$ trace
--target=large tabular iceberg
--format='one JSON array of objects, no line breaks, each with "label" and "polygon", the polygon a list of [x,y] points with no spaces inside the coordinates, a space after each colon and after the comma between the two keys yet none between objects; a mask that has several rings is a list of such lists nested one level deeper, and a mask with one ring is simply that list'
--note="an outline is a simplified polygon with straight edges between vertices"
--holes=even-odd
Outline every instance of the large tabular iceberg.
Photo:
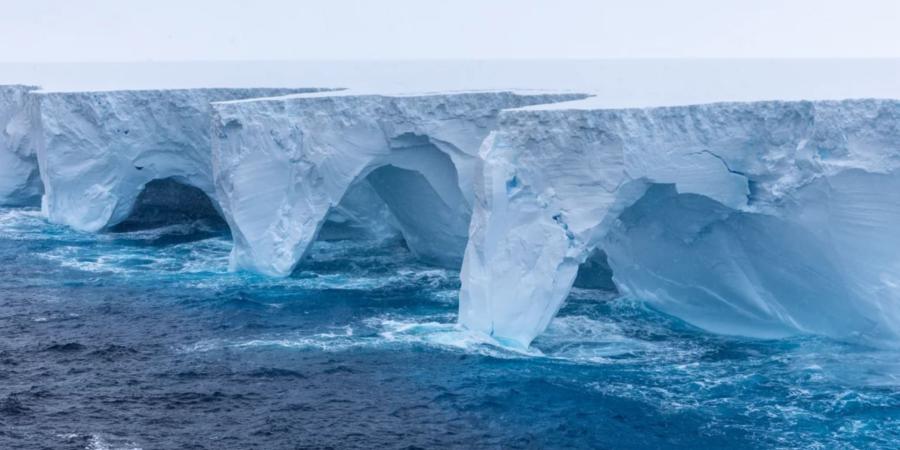
[{"label": "large tabular iceberg", "polygon": [[399,96],[338,94],[289,96],[280,98],[215,103],[213,156],[218,200],[235,239],[231,266],[278,276],[290,275],[334,209],[348,211],[346,196],[360,185],[373,189],[391,211],[410,250],[421,259],[437,265],[459,267],[467,240],[475,174],[479,163],[477,152],[482,141],[494,127],[500,110],[586,97],[578,94],[519,94],[508,92],[475,92],[471,93]]},{"label": "large tabular iceberg", "polygon": [[400,234],[413,254],[432,265],[462,267],[459,316],[461,324],[517,345],[527,345],[548,326],[575,284],[613,288],[709,331],[768,338],[803,333],[895,342],[900,335],[900,217],[900,102],[892,100],[733,103],[641,109],[594,109],[583,103],[558,103],[586,98],[583,94],[480,92],[413,95],[366,95],[350,92],[310,92],[314,89],[200,89],[92,92],[43,92],[27,86],[0,86],[0,205],[30,204],[43,194],[42,207],[50,220],[90,232],[145,218],[136,212],[143,203],[189,213],[201,207],[222,213],[234,236],[231,266],[281,277],[291,273],[317,237],[388,237]]},{"label": "large tabular iceberg", "polygon": [[82,231],[96,231],[119,223],[128,217],[145,185],[154,180],[170,179],[181,184],[199,188],[215,201],[210,158],[210,102],[316,91],[311,89],[252,88],[248,89],[195,89],[83,92],[40,92],[32,95],[37,99],[32,121],[40,125],[41,132],[36,146],[44,189],[42,206],[50,221],[65,224]]},{"label": "large tabular iceberg", "polygon": [[13,206],[34,205],[39,204],[42,188],[35,151],[35,135],[37,128],[32,122],[30,114],[33,98],[27,93],[37,88],[33,86],[15,85],[1,85],[0,90],[0,206]]},{"label": "large tabular iceberg", "polygon": [[900,233],[900,101],[861,100],[857,101],[731,103],[649,109],[597,110],[557,107],[529,108],[501,113],[499,127],[482,145],[483,169],[476,181],[476,200],[461,278],[460,322],[518,345],[528,345],[548,324],[566,299],[580,264],[596,250],[604,251],[618,290],[712,332],[771,338],[796,333],[892,340],[900,336]]}]

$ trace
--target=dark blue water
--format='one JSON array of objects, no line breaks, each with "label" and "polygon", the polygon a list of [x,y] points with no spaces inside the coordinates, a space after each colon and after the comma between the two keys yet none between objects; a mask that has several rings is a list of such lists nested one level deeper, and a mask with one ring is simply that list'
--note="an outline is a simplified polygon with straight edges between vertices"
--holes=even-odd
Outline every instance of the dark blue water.
[{"label": "dark blue water", "polygon": [[226,272],[230,240],[222,226],[202,222],[127,233],[86,235],[48,224],[33,210],[0,210],[0,448],[104,449],[127,448],[266,449],[327,448],[900,448],[900,353],[813,338],[773,341],[758,341],[708,335],[632,301],[603,291],[577,290],[560,315],[527,353],[506,349],[455,326],[458,273],[418,265],[401,246],[343,242],[318,242],[309,261],[292,277],[283,281]]}]

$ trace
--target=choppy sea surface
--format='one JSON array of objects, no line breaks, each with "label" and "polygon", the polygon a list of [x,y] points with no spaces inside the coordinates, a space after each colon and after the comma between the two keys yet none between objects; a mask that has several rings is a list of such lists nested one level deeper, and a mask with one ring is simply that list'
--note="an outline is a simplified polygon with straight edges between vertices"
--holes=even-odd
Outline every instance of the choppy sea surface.
[{"label": "choppy sea surface", "polygon": [[0,209],[0,448],[102,449],[485,448],[805,448],[809,449],[900,448],[900,353],[812,337],[767,341],[710,335],[631,300],[604,291],[576,290],[549,329],[527,350],[510,349],[455,326],[458,272],[418,265],[401,245],[347,241],[319,242],[292,278],[272,279],[226,271],[230,239],[223,225],[204,221],[120,233],[84,234],[46,223],[36,209]]}]

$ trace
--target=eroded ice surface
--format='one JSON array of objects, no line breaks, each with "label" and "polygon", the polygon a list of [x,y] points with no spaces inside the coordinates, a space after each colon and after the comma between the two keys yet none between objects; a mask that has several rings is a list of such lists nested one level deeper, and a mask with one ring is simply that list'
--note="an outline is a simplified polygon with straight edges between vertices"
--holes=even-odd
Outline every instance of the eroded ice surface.
[{"label": "eroded ice surface", "polygon": [[35,151],[35,135],[37,129],[32,122],[29,113],[30,103],[34,100],[26,94],[37,87],[21,85],[0,85],[0,206],[12,206],[35,205],[39,203],[42,190]]},{"label": "eroded ice surface", "polygon": [[64,224],[83,231],[95,231],[117,224],[127,217],[144,185],[153,180],[171,178],[183,184],[199,188],[209,195],[213,195],[212,172],[210,160],[210,101],[310,92],[314,89],[281,89],[254,88],[250,89],[202,89],[80,92],[37,92],[31,120],[40,125],[37,153],[44,187],[43,210],[52,222]]},{"label": "eroded ice surface", "polygon": [[502,109],[583,98],[581,94],[520,94],[509,92],[477,92],[469,93],[418,95],[355,95],[351,93],[302,95],[267,99],[215,103],[213,154],[217,196],[235,241],[231,266],[281,277],[290,274],[315,239],[330,212],[348,204],[341,200],[356,183],[368,182],[390,210],[408,247],[418,258],[438,266],[459,267],[466,245],[480,143],[495,126],[497,116]]},{"label": "eroded ice surface", "polygon": [[580,265],[594,248],[605,250],[618,289],[707,330],[765,338],[805,332],[894,341],[900,332],[900,241],[893,230],[900,219],[900,101],[861,100],[854,101],[730,103],[668,108],[608,110],[549,108],[503,112],[498,127],[481,148],[485,168],[477,185],[471,233],[461,277],[460,320],[464,325],[525,346],[552,320],[568,294]]}]

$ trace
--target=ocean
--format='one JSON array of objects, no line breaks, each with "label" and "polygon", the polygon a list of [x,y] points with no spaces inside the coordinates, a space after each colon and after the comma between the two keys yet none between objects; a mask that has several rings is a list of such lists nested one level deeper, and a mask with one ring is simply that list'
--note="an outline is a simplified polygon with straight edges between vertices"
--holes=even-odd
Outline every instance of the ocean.
[{"label": "ocean", "polygon": [[96,449],[509,448],[805,448],[900,448],[900,352],[811,337],[767,341],[712,335],[608,290],[575,289],[558,317],[528,350],[507,348],[456,325],[458,272],[418,264],[401,242],[319,241],[291,277],[278,279],[227,271],[231,240],[224,223],[209,219],[86,235],[46,222],[37,209],[0,209],[0,448]]}]

